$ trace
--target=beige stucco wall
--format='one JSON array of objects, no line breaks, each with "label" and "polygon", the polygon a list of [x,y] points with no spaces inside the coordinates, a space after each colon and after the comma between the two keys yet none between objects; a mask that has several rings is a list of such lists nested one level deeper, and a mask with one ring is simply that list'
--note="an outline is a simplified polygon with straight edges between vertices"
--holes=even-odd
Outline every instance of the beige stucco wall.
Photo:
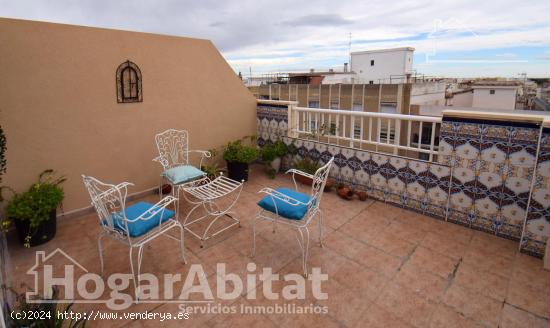
[{"label": "beige stucco wall", "polygon": [[[194,149],[208,149],[223,144],[232,139],[256,132],[256,102],[210,41],[196,39],[0,18],[0,121],[8,140],[8,170],[3,182],[18,191],[26,190],[44,169],[51,168],[67,176],[64,210],[69,211],[88,206],[89,199],[79,175],[87,174],[109,182],[131,181],[137,185],[129,192],[137,192],[154,187],[158,182],[160,165],[150,160],[157,155],[154,134],[169,128],[186,129],[190,132],[190,146]],[[115,73],[118,65],[128,59],[140,66],[143,79],[143,103],[119,104],[116,100]]]}]

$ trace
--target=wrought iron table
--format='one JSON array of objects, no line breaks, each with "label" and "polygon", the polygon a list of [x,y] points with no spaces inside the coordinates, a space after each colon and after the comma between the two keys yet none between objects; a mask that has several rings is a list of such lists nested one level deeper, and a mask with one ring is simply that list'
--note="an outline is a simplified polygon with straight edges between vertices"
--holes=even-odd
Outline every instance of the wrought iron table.
[{"label": "wrought iron table", "polygon": [[[205,241],[236,225],[240,226],[240,220],[236,217],[236,213],[231,210],[238,200],[244,184],[221,175],[213,180],[206,180],[200,185],[196,185],[189,187],[180,187],[187,201],[194,205],[187,215],[183,223],[184,229],[190,233],[201,241],[201,249]],[[212,219],[202,233],[191,230],[191,226],[209,218],[213,218]],[[229,223],[219,228],[214,232],[209,234],[212,227],[221,217],[226,217],[230,219]],[[192,214],[201,207],[205,210],[205,214],[195,219],[191,219]],[[230,203],[220,205],[221,200],[226,200]]]}]

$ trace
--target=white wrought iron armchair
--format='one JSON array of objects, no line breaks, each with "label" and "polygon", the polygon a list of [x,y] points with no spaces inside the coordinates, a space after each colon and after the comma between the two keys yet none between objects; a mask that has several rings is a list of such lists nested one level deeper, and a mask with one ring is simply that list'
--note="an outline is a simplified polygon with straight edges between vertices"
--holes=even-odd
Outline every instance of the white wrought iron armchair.
[{"label": "white wrought iron armchair", "polygon": [[[165,180],[172,186],[172,195],[176,195],[174,188],[183,187],[187,187],[195,185],[199,182],[206,179],[206,173],[200,170],[205,158],[210,158],[212,154],[208,151],[198,150],[189,150],[189,143],[188,132],[185,130],[170,129],[156,135],[155,139],[159,155],[152,161],[157,161],[163,166],[163,170],[159,187],[159,195],[162,195],[162,187]],[[198,167],[191,165],[189,155],[197,152],[201,157]]]},{"label": "white wrought iron armchair", "polygon": [[[184,230],[177,217],[178,199],[172,196],[166,196],[155,204],[140,202],[127,206],[126,201],[128,187],[134,185],[126,181],[116,185],[104,183],[93,177],[82,175],[83,181],[89,193],[92,205],[96,210],[101,228],[98,238],[98,245],[101,273],[103,273],[104,266],[103,255],[102,238],[106,236],[110,237],[129,246],[130,267],[137,300],[139,296],[139,281],[144,244],[162,235],[166,236],[179,241],[182,260],[186,263],[184,252]],[[175,237],[166,232],[174,228],[179,228],[179,237]],[[138,251],[137,262],[137,271],[134,267],[133,251],[136,247]],[[172,205],[174,210],[167,209]]]},{"label": "white wrought iron armchair", "polygon": [[[319,207],[323,192],[334,158],[333,157],[313,175],[294,169],[289,170],[285,173],[292,173],[295,190],[284,188],[273,189],[271,188],[263,188],[258,192],[266,194],[257,204],[262,208],[255,218],[266,220],[273,223],[273,231],[275,232],[276,224],[281,223],[296,229],[296,234],[302,254],[302,265],[304,274],[307,278],[307,263],[309,248],[309,231],[308,227],[314,217],[319,214],[318,226],[319,228],[319,241],[321,248],[323,245],[323,222],[322,212]],[[299,192],[295,177],[296,174],[311,178],[313,180],[310,195]],[[260,220],[255,220],[253,227],[253,256],[255,256],[256,240],[256,225]]]}]

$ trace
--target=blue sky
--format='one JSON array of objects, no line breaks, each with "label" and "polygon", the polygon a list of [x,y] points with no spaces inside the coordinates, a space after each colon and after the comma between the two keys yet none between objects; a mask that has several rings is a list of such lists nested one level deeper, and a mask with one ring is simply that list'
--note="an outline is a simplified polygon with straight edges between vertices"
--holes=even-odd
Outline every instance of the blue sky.
[{"label": "blue sky", "polygon": [[550,77],[550,5],[550,1],[514,0],[487,1],[463,0],[459,1],[443,0],[398,0],[391,2],[379,0],[340,0],[292,1],[236,0],[228,1],[206,0],[199,1],[181,0],[132,1],[88,0],[73,1],[69,0],[0,0],[0,17],[8,17],[203,38],[212,40],[235,71],[242,71],[246,76],[251,69],[253,75],[270,72],[338,68],[348,61],[351,35],[351,50],[356,51],[408,46],[415,47],[414,67],[417,72],[432,76],[465,77],[492,76],[516,77],[523,72],[532,77]]}]

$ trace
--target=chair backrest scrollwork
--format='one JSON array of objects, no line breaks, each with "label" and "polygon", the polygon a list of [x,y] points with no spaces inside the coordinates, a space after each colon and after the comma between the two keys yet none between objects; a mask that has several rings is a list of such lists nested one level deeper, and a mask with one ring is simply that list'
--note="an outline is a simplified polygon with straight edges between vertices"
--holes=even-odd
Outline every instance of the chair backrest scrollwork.
[{"label": "chair backrest scrollwork", "polygon": [[155,138],[157,148],[161,157],[160,161],[165,170],[180,165],[187,165],[189,160],[188,149],[188,132],[185,130],[180,130],[170,129],[156,135]]}]

